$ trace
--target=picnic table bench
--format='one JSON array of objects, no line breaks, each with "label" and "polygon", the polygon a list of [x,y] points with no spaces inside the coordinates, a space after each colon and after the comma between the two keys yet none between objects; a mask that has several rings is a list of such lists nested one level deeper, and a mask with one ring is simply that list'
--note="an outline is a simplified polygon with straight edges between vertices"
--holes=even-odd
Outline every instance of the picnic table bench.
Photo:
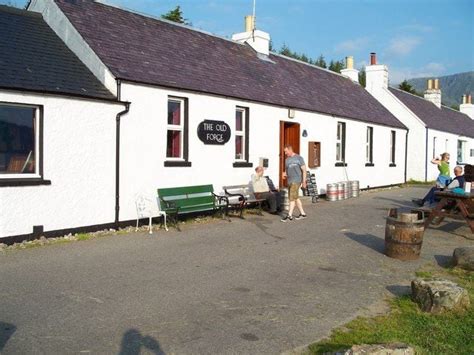
[{"label": "picnic table bench", "polygon": [[243,212],[244,208],[253,205],[257,206],[260,215],[262,215],[262,203],[266,201],[265,199],[260,199],[256,198],[252,190],[248,184],[244,184],[240,185],[231,185],[223,187],[225,193],[229,200],[229,204],[228,208],[231,209],[237,210],[240,218],[243,218]]},{"label": "picnic table bench", "polygon": [[470,228],[472,233],[474,233],[474,194],[470,193],[462,194],[458,194],[448,191],[441,191],[434,193],[440,200],[433,209],[426,211],[426,209],[414,209],[417,210],[422,210],[429,213],[429,214],[425,222],[425,229],[431,224],[438,225],[446,218],[451,218],[457,220],[465,221]]},{"label": "picnic table bench", "polygon": [[228,211],[229,201],[227,196],[219,195],[215,194],[214,191],[213,185],[198,185],[196,186],[189,186],[165,188],[161,188],[157,189],[159,204],[160,202],[160,209],[168,215],[169,219],[176,227],[179,231],[178,219],[178,215],[183,214],[202,212],[219,212],[222,214],[222,218],[227,215]]}]

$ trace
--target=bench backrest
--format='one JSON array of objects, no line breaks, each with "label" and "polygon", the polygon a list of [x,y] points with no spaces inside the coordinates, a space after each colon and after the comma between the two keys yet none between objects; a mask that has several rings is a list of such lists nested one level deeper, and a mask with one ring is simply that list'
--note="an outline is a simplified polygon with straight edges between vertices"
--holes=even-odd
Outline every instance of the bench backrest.
[{"label": "bench backrest", "polygon": [[[196,212],[200,211],[211,210],[215,208],[215,198],[213,194],[213,185],[199,185],[195,186],[189,186],[166,188],[161,188],[157,189],[159,200],[168,202],[172,202],[179,208],[179,212],[185,213],[186,212]],[[169,208],[161,203],[161,208],[166,211]]]},{"label": "bench backrest", "polygon": [[223,186],[224,191],[227,193],[236,194],[240,194],[244,196],[246,200],[254,200],[255,198],[252,188],[251,188],[250,184],[244,184],[240,185],[237,185]]}]

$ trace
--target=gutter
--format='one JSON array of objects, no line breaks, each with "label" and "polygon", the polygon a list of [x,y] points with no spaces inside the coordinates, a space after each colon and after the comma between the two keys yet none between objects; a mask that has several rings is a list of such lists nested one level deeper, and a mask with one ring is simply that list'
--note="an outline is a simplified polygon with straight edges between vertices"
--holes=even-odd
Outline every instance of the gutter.
[{"label": "gutter", "polygon": [[[125,109],[116,115],[116,150],[115,184],[115,218],[114,225],[117,230],[119,226],[120,198],[120,135],[121,117],[129,112],[131,102],[124,102],[125,106]],[[121,81],[117,78],[117,100],[121,102]]]},{"label": "gutter", "polygon": [[404,182],[407,183],[407,168],[408,150],[408,142],[409,136],[409,132],[408,128],[406,133],[405,148],[405,161],[404,178]]},{"label": "gutter", "polygon": [[427,182],[428,168],[428,127],[425,128],[426,132],[425,150],[425,182]]}]

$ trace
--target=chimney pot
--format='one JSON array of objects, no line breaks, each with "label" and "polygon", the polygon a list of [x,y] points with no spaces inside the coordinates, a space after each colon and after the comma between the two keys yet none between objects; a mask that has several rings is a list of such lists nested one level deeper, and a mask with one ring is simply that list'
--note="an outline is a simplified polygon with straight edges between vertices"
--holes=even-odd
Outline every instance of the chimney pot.
[{"label": "chimney pot", "polygon": [[434,88],[435,90],[439,90],[439,79],[434,79]]},{"label": "chimney pot", "polygon": [[431,90],[433,88],[432,79],[428,79],[427,82],[427,90]]},{"label": "chimney pot", "polygon": [[376,65],[377,63],[376,54],[375,52],[371,52],[370,55],[370,64],[372,65]]},{"label": "chimney pot", "polygon": [[346,59],[346,69],[353,69],[354,67],[354,63],[353,56],[347,56]]},{"label": "chimney pot", "polygon": [[466,104],[467,102],[467,95],[464,94],[462,97],[462,104]]},{"label": "chimney pot", "polygon": [[252,15],[248,15],[246,16],[245,17],[245,32],[250,32],[254,30],[255,28],[255,20],[253,16]]}]

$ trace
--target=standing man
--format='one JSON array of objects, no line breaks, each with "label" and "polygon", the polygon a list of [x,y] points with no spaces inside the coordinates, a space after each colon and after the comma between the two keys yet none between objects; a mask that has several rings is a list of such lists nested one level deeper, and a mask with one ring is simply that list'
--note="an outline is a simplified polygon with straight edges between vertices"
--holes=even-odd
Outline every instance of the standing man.
[{"label": "standing man", "polygon": [[303,209],[302,203],[299,197],[299,191],[300,187],[306,188],[306,166],[303,158],[294,152],[292,145],[285,145],[284,152],[287,157],[285,161],[285,170],[282,177],[287,179],[289,199],[289,208],[288,215],[280,220],[283,222],[292,221],[293,219],[292,213],[294,212],[295,204],[299,211],[299,216],[295,217],[296,220],[303,219],[307,217]]}]

